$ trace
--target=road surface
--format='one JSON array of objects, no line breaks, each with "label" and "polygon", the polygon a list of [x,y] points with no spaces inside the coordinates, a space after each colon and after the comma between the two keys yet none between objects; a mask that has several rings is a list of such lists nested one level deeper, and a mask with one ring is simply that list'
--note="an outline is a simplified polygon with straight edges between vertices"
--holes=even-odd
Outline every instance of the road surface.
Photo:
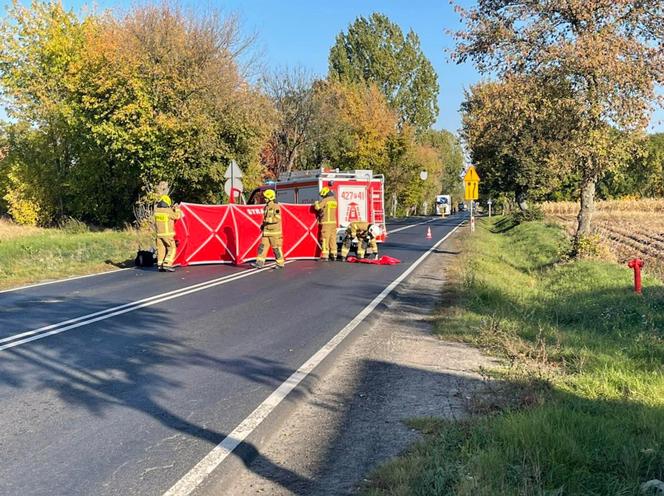
[{"label": "road surface", "polygon": [[[403,261],[395,266],[294,261],[282,271],[225,266],[191,266],[172,274],[134,269],[0,293],[0,495],[162,495],[188,474],[294,372],[352,320],[380,293],[463,220],[460,215],[445,219],[412,218],[387,225],[392,233],[380,251]],[[287,401],[297,400],[301,387],[289,394]],[[432,240],[425,238],[426,227],[432,227]]]}]

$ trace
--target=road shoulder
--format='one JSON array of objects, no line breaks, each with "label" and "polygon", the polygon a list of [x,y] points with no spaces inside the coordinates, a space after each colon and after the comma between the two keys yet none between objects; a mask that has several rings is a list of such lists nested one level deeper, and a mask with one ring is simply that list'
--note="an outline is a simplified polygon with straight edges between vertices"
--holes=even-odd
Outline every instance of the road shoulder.
[{"label": "road shoulder", "polygon": [[459,343],[445,342],[431,335],[432,316],[445,283],[445,267],[458,262],[456,235],[432,254],[396,291],[394,296],[379,316],[361,327],[353,344],[340,353],[335,362],[313,386],[310,394],[296,406],[263,447],[261,457],[237,473],[227,494],[315,495],[352,493],[368,473],[379,464],[401,453],[419,436],[404,424],[405,419],[429,416],[459,418],[465,415],[467,400],[486,386],[477,370],[493,363],[473,347]]}]

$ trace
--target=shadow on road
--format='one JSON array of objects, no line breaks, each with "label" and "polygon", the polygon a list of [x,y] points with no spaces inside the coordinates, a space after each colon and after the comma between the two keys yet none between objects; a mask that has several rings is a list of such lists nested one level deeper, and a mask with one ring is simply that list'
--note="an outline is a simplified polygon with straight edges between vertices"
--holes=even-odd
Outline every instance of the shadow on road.
[{"label": "shadow on road", "polygon": [[[144,308],[121,318],[114,318],[0,352],[0,392],[2,387],[54,393],[62,402],[86,410],[96,417],[104,417],[108,410],[119,407],[136,411],[149,416],[171,430],[206,442],[211,448],[227,437],[228,433],[201,425],[173,412],[167,405],[173,392],[188,386],[178,379],[176,369],[204,368],[221,377],[236,376],[238,380],[266,386],[272,391],[295,371],[279,362],[258,356],[248,356],[229,359],[219,358],[188,346],[181,338],[175,339],[167,335],[166,330],[174,326],[167,312],[153,308]],[[289,484],[301,485],[306,481],[298,475],[276,465],[261,455],[254,445],[244,442],[235,451],[245,461],[258,459],[269,473],[261,474]],[[22,434],[8,425],[1,438],[19,438]],[[304,384],[288,398],[292,401],[306,393],[308,388]],[[109,307],[109,303],[87,301],[88,309]],[[86,467],[71,467],[76,471],[85,471]],[[22,453],[23,458],[30,459],[30,453]],[[174,405],[176,409],[182,410],[183,405]],[[0,494],[4,484],[0,481]]]}]

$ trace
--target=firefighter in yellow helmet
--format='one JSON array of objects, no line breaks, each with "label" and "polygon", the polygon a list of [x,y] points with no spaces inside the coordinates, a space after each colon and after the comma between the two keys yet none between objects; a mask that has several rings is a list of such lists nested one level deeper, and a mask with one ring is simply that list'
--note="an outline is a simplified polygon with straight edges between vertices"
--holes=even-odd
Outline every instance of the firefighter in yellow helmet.
[{"label": "firefighter in yellow helmet", "polygon": [[282,269],[285,263],[283,252],[283,246],[282,223],[280,207],[276,200],[275,190],[269,189],[262,192],[266,202],[263,213],[262,236],[258,251],[257,261],[251,265],[256,268],[263,268],[269,248],[272,247],[276,260],[276,264],[275,268]]},{"label": "firefighter in yellow helmet", "polygon": [[320,192],[321,200],[314,203],[314,209],[318,212],[321,237],[321,261],[335,260],[337,256],[337,202],[332,191],[327,187],[323,187]]},{"label": "firefighter in yellow helmet", "polygon": [[180,209],[177,205],[173,205],[171,198],[166,194],[160,196],[159,201],[156,206],[154,216],[156,230],[157,258],[158,269],[161,271],[173,272],[175,270],[172,264],[176,256],[175,230],[174,226],[176,221],[182,217],[182,213]]},{"label": "firefighter in yellow helmet", "polygon": [[341,253],[342,260],[346,260],[352,244],[352,239],[357,238],[357,254],[358,258],[364,258],[367,245],[372,250],[372,257],[374,260],[378,258],[378,248],[376,239],[380,232],[379,226],[365,222],[351,222],[347,228],[345,236],[342,244]]}]

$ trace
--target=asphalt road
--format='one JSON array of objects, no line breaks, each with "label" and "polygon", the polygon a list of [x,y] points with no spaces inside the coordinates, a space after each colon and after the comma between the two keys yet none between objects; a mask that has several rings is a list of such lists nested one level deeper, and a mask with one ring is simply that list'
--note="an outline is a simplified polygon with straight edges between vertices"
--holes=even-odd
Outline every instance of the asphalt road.
[{"label": "asphalt road", "polygon": [[[172,274],[133,269],[0,294],[0,495],[158,495],[169,489],[299,367],[364,308],[379,293],[463,219],[459,216],[393,231],[426,220],[419,217],[387,225],[392,233],[380,252],[403,260],[401,264],[392,266],[295,261],[282,270],[254,271],[246,267],[212,266],[189,267]],[[427,226],[432,228],[433,240],[424,239]],[[298,389],[288,399],[297,399]]]}]

